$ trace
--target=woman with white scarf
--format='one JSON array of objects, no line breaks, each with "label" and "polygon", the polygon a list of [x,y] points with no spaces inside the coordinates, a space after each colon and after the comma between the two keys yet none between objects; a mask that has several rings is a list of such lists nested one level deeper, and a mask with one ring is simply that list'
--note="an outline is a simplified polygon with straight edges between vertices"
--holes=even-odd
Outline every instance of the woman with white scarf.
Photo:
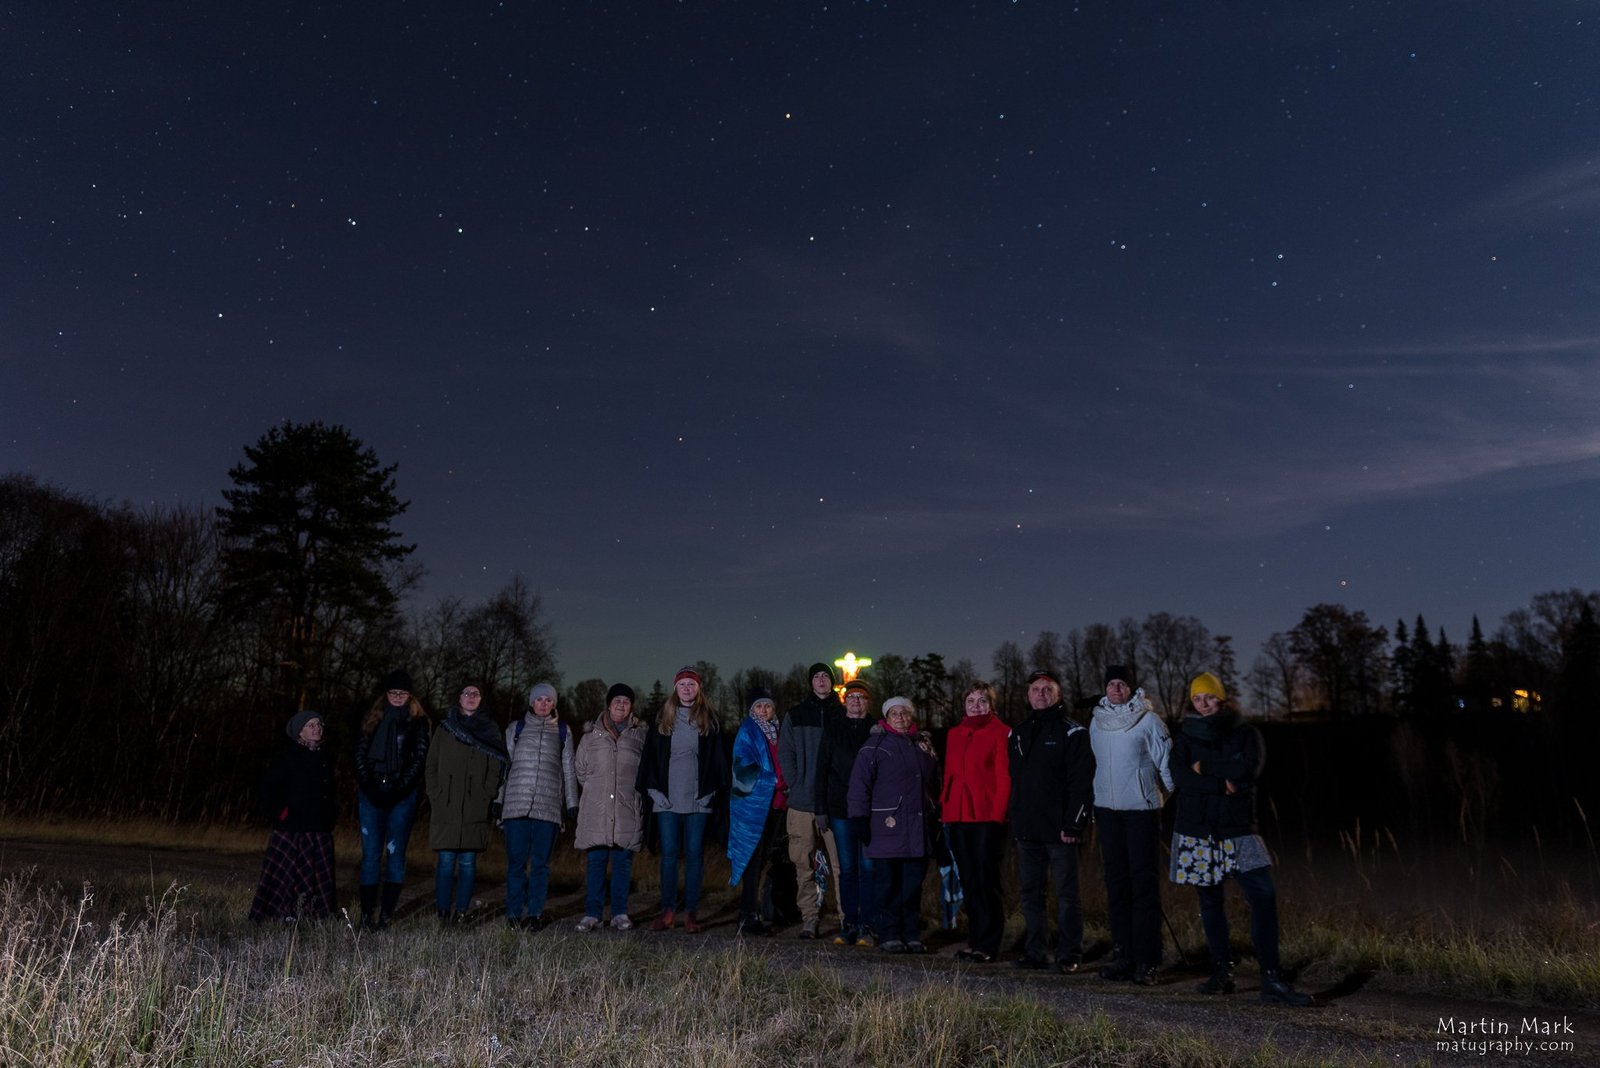
[{"label": "woman with white scarf", "polygon": [[1094,785],[1095,815],[1104,867],[1114,959],[1100,971],[1101,978],[1151,985],[1161,962],[1162,948],[1158,849],[1160,808],[1174,788],[1168,761],[1171,745],[1167,729],[1135,682],[1133,669],[1113,664],[1105,672],[1105,695],[1093,710],[1089,733],[1096,764]]}]

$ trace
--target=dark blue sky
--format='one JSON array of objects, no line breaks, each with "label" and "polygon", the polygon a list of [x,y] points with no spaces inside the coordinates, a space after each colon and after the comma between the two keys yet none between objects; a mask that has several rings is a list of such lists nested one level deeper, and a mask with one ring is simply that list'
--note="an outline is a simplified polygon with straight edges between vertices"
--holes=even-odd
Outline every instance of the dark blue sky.
[{"label": "dark blue sky", "polygon": [[664,676],[688,659],[778,667],[844,651],[988,657],[1000,641],[1158,611],[1192,614],[1234,637],[1246,667],[1259,640],[1322,600],[1346,603],[1385,624],[1421,612],[1458,640],[1544,589],[1594,585],[1600,390],[1600,15],[1581,3],[1302,3],[1253,7],[1023,3],[148,5],[137,19],[101,4],[30,5],[1,14],[4,156],[0,176],[0,464],[108,500],[215,503],[243,447],[280,419],[338,421],[398,465],[406,533],[429,571],[424,597],[489,594],[519,570],[543,593],[567,678]]}]

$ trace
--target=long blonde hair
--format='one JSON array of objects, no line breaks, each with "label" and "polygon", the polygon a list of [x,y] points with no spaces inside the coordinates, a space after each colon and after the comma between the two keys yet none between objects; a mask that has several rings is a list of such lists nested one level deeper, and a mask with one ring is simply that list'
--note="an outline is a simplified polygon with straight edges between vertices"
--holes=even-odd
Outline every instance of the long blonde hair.
[{"label": "long blonde hair", "polygon": [[[719,716],[707,698],[704,686],[697,683],[697,693],[693,703],[689,708],[690,719],[699,734],[703,736],[714,732],[719,727]],[[657,730],[664,735],[672,735],[680,705],[675,688],[669,693],[657,717]]]}]

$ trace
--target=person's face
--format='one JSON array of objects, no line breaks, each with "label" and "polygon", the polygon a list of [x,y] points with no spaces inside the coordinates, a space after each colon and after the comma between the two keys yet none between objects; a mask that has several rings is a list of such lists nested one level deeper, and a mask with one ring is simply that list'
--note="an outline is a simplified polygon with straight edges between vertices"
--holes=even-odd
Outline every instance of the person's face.
[{"label": "person's face", "polygon": [[908,706],[898,703],[884,713],[884,718],[894,728],[902,731],[907,730],[914,721],[914,714]]},{"label": "person's face", "polygon": [[316,717],[306,723],[301,729],[298,736],[301,743],[310,746],[318,745],[323,737],[324,729],[322,721]]},{"label": "person's face", "polygon": [[692,678],[686,677],[675,682],[675,691],[680,705],[687,707],[692,706],[700,691],[700,683]]},{"label": "person's face", "polygon": [[459,693],[458,704],[463,715],[470,716],[475,714],[481,704],[482,696],[481,692],[476,686],[467,686]]},{"label": "person's face", "polygon": [[631,715],[632,700],[625,696],[620,695],[612,699],[608,707],[608,711],[614,723],[620,724],[627,721]]},{"label": "person's face", "polygon": [[867,715],[869,702],[866,693],[859,690],[846,691],[844,699],[846,714],[851,718],[862,718]]},{"label": "person's face", "polygon": [[397,707],[404,707],[409,703],[410,697],[409,691],[402,689],[389,689],[386,694],[387,701],[390,706]]},{"label": "person's face", "polygon": [[769,700],[761,700],[754,703],[751,707],[751,715],[758,720],[769,722],[776,718],[775,704]]},{"label": "person's face", "polygon": [[833,683],[832,677],[826,672],[819,671],[811,677],[811,687],[815,696],[821,698],[825,697],[832,691]]},{"label": "person's face", "polygon": [[993,711],[987,694],[981,690],[974,690],[966,695],[964,702],[964,708],[966,716],[978,716],[991,714]]},{"label": "person's face", "polygon": [[1194,694],[1191,700],[1192,705],[1200,716],[1205,717],[1215,714],[1221,708],[1221,700],[1215,695],[1207,693]]},{"label": "person's face", "polygon": [[1112,704],[1126,704],[1133,692],[1126,681],[1120,679],[1112,679],[1106,685],[1106,696]]},{"label": "person's face", "polygon": [[552,715],[556,704],[556,698],[542,694],[531,703],[536,716],[545,717]]},{"label": "person's face", "polygon": [[1060,688],[1055,682],[1047,678],[1040,678],[1029,684],[1027,692],[1028,699],[1031,709],[1038,710],[1048,708],[1058,703],[1060,696]]}]

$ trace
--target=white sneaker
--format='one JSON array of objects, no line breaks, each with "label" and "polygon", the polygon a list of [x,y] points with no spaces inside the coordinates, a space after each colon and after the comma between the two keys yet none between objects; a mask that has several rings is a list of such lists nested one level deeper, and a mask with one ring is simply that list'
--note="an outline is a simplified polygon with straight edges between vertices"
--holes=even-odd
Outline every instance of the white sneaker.
[{"label": "white sneaker", "polygon": [[633,922],[627,914],[613,916],[610,922],[612,928],[618,930],[631,930],[634,926]]},{"label": "white sneaker", "polygon": [[597,917],[585,915],[576,925],[576,930],[580,932],[591,932],[600,926],[600,921]]}]

